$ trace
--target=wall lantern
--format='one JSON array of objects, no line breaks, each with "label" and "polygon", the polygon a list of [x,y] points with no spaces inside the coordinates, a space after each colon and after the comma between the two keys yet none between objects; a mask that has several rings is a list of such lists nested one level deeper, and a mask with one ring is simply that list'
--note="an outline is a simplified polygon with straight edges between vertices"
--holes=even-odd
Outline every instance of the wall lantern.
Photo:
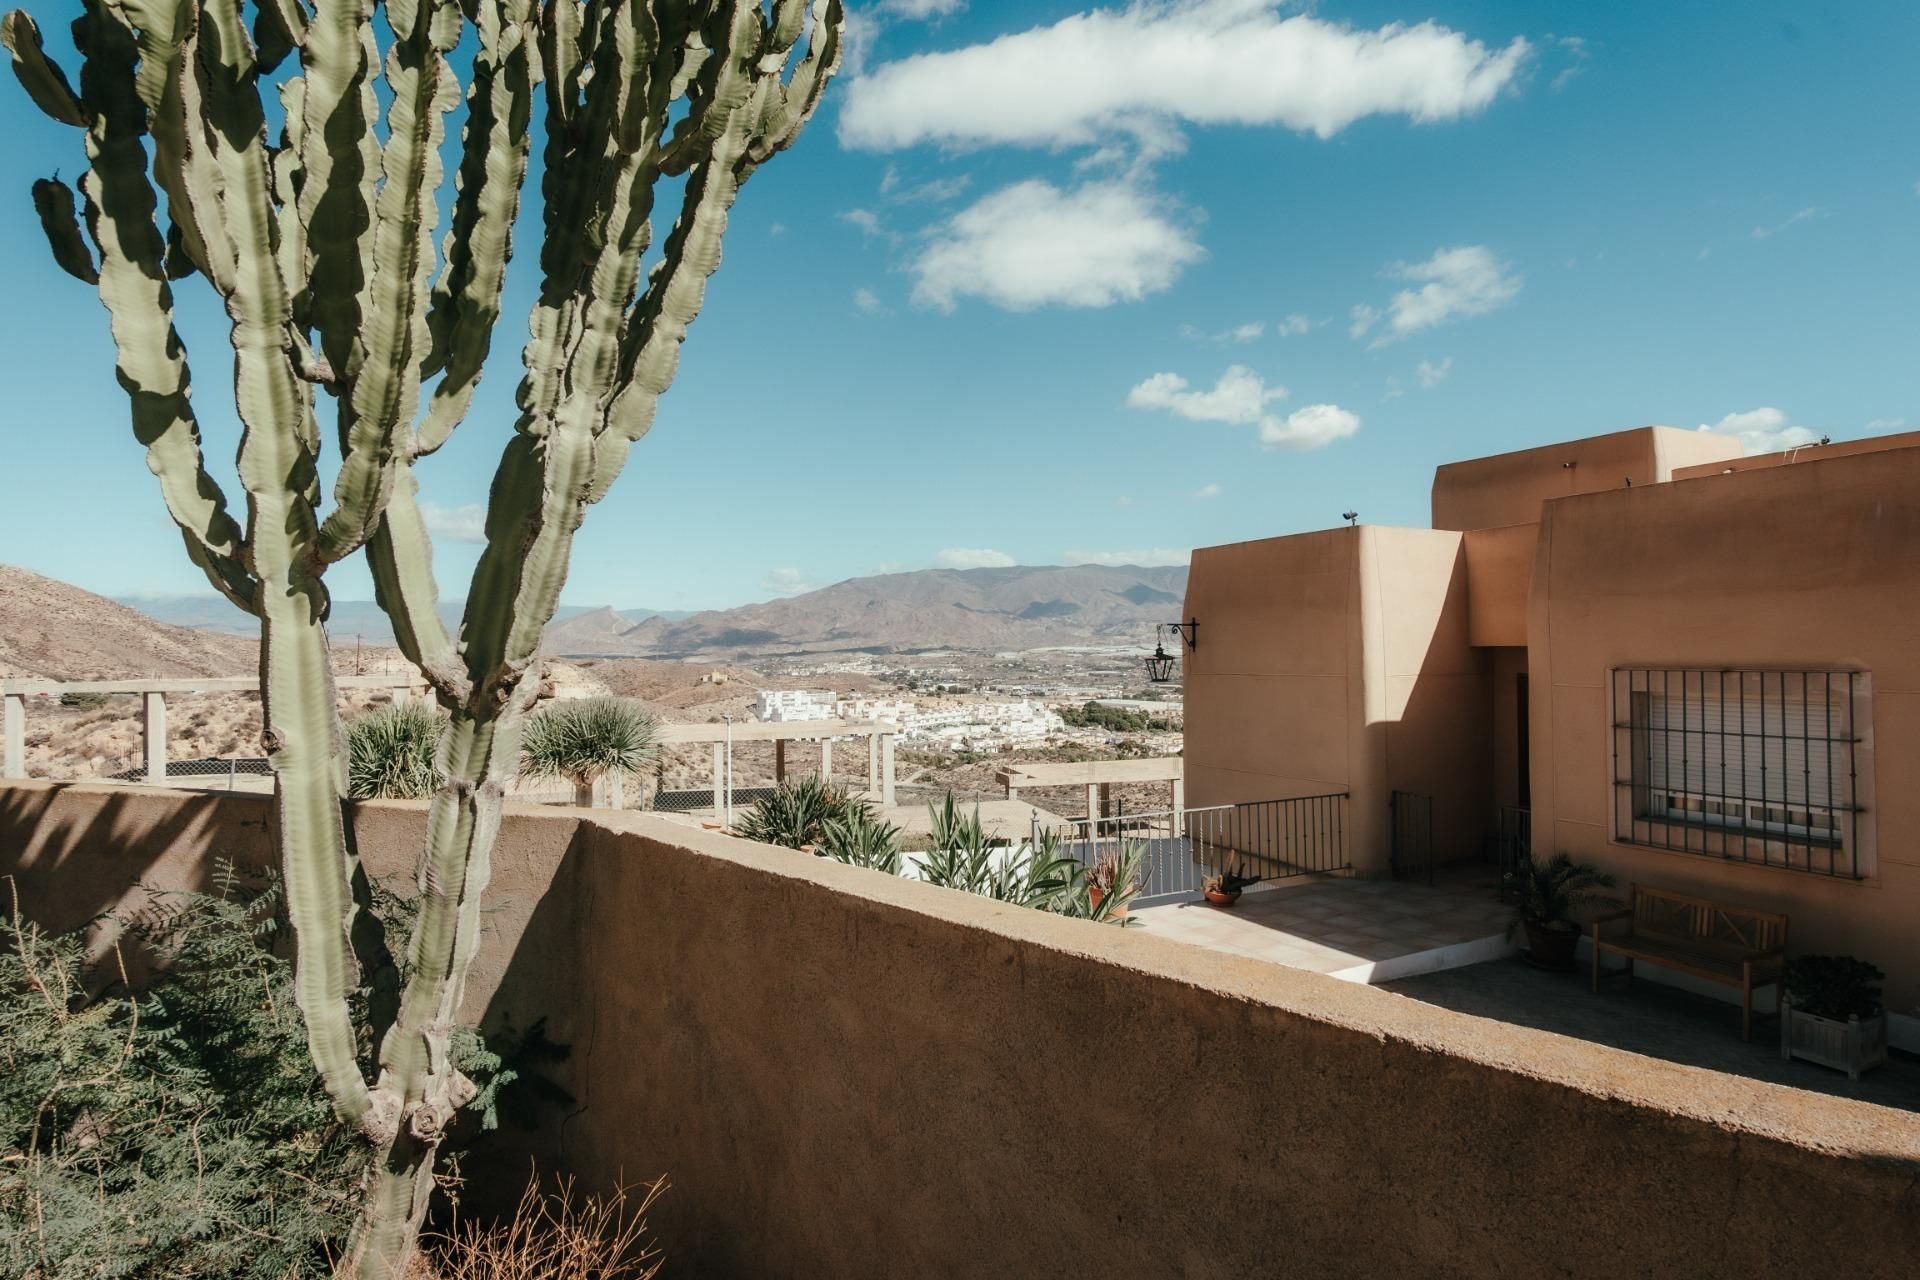
[{"label": "wall lantern", "polygon": [[1183,623],[1178,622],[1158,624],[1156,628],[1156,651],[1144,659],[1150,682],[1156,684],[1170,684],[1176,657],[1166,652],[1161,638],[1166,630],[1172,630],[1179,634],[1189,650],[1197,648],[1197,619]]}]

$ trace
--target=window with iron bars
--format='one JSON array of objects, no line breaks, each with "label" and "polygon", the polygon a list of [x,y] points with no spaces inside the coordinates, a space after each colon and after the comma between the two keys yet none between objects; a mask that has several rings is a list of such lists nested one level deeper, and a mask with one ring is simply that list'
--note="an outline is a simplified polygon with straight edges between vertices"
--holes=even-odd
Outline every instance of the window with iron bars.
[{"label": "window with iron bars", "polygon": [[1806,670],[1720,670],[1635,668],[1614,670],[1611,683],[1616,838],[1627,843],[1848,878],[1864,875],[1860,857],[1857,753],[1867,704],[1865,672]]}]

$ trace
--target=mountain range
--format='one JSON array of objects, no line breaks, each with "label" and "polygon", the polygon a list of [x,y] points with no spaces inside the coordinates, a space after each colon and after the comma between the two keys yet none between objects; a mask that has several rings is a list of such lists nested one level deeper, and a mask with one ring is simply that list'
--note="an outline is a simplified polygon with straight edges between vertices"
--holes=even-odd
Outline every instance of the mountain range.
[{"label": "mountain range", "polygon": [[1141,642],[1156,624],[1176,617],[1184,599],[1186,567],[1095,566],[1091,565],[926,570],[858,578],[790,597],[723,610],[634,621],[606,608],[556,622],[548,631],[547,648],[560,655],[736,659],[754,655],[907,652],[946,648],[980,651],[1009,651],[1067,645]]},{"label": "mountain range", "polygon": [[[571,606],[563,609],[548,630],[546,649],[559,656],[689,659],[729,662],[760,656],[850,653],[906,653],[931,650],[1014,651],[1047,647],[1145,642],[1155,624],[1178,616],[1185,592],[1186,568],[1088,565],[925,570],[852,579],[814,591],[730,609],[694,613]],[[0,671],[61,677],[178,674],[230,674],[252,668],[254,621],[214,596],[131,596],[115,601],[18,569],[0,566]],[[336,651],[359,642],[372,647],[392,644],[391,628],[371,601],[336,601],[329,627]],[[461,604],[450,600],[441,609],[456,624]]]}]

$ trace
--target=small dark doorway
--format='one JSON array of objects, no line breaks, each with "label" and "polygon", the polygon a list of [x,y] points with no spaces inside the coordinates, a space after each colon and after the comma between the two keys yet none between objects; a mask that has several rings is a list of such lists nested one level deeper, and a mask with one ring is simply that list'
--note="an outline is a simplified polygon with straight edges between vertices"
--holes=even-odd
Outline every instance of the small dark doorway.
[{"label": "small dark doorway", "polygon": [[1516,757],[1518,774],[1517,781],[1518,808],[1530,809],[1530,749],[1529,680],[1528,673],[1522,672],[1516,675],[1517,743]]}]

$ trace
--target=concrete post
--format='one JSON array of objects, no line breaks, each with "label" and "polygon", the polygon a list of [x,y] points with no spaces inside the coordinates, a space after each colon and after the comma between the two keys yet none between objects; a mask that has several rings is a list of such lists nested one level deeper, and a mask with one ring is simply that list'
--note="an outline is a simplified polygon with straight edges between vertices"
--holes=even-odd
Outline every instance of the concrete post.
[{"label": "concrete post", "polygon": [[820,757],[819,776],[823,783],[831,781],[832,771],[832,740],[823,738],[820,742]]},{"label": "concrete post", "polygon": [[1100,816],[1101,786],[1096,783],[1089,783],[1086,788],[1087,814],[1090,823],[1089,832],[1090,836],[1097,829],[1094,825]]},{"label": "concrete post", "polygon": [[877,796],[881,790],[879,780],[879,743],[877,734],[869,732],[867,736],[867,793],[871,796]]},{"label": "concrete post", "polygon": [[786,777],[786,757],[787,739],[775,739],[774,744],[774,778],[776,785],[785,781]]},{"label": "concrete post", "polygon": [[9,693],[4,696],[3,736],[4,750],[0,755],[0,777],[11,779],[22,779],[27,776],[25,746],[25,695]]},{"label": "concrete post", "polygon": [[151,784],[164,784],[167,773],[167,717],[166,694],[158,692],[148,692],[143,695],[143,725],[145,781]]},{"label": "concrete post", "polygon": [[881,739],[881,805],[892,808],[896,803],[894,749],[894,734],[882,734]]},{"label": "concrete post", "polygon": [[715,742],[712,749],[712,795],[716,816],[724,818],[724,776],[725,764],[723,744]]},{"label": "concrete post", "polygon": [[1170,781],[1171,799],[1171,812],[1170,825],[1171,834],[1175,839],[1184,835],[1184,778],[1175,778]]},{"label": "concrete post", "polygon": [[399,686],[391,690],[391,704],[397,708],[402,708],[408,705],[412,697],[412,690],[405,686]]}]

